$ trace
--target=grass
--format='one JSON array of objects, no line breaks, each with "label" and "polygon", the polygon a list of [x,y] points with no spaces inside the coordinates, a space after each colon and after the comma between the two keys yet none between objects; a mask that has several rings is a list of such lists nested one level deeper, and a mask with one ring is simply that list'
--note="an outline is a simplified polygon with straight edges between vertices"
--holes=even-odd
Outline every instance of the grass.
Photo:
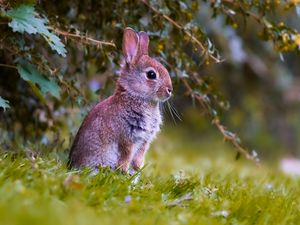
[{"label": "grass", "polygon": [[148,164],[140,174],[140,181],[135,184],[134,178],[104,169],[98,175],[92,175],[87,171],[67,171],[65,163],[57,153],[44,153],[37,156],[23,152],[19,153],[1,153],[0,158],[0,223],[4,225],[23,224],[41,224],[45,225],[76,224],[191,224],[299,224],[300,218],[300,179],[286,177],[275,169],[264,165],[259,168],[243,160],[235,161],[230,153],[226,145],[218,142],[206,140],[201,146],[202,152],[196,142],[184,142],[184,138],[176,138],[171,132],[166,137],[163,133],[154,144],[148,156]]}]

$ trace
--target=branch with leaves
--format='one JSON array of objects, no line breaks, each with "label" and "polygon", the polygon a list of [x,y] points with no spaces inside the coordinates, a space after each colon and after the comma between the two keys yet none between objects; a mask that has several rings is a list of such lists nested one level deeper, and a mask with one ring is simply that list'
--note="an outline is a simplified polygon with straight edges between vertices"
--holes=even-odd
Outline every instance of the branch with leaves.
[{"label": "branch with leaves", "polygon": [[287,26],[282,22],[276,23],[270,21],[267,17],[268,11],[275,10],[285,10],[296,9],[296,12],[298,12],[298,16],[300,16],[300,1],[287,1],[283,3],[280,1],[263,1],[256,4],[249,3],[248,1],[234,1],[230,0],[220,1],[211,0],[210,3],[215,15],[221,14],[225,15],[229,24],[236,28],[240,20],[239,15],[244,17],[244,19],[249,17],[262,26],[262,30],[259,34],[260,38],[266,41],[272,41],[274,46],[275,50],[279,52],[287,52],[296,51],[300,54],[300,34],[297,30]]},{"label": "branch with leaves", "polygon": [[92,38],[88,36],[86,35],[88,34],[82,35],[81,36],[80,31],[75,32],[77,33],[72,33],[60,30],[55,28],[49,27],[49,29],[53,31],[55,33],[59,35],[63,36],[68,39],[73,39],[81,41],[82,44],[90,44],[94,45],[98,48],[102,47],[104,45],[111,46],[115,48],[116,48],[116,46],[113,41],[110,42],[97,40]]},{"label": "branch with leaves", "polygon": [[[197,103],[210,115],[213,125],[215,125],[218,130],[223,136],[225,141],[231,142],[236,149],[238,153],[242,155],[246,158],[258,164],[259,160],[256,154],[252,155],[241,145],[240,140],[237,135],[229,131],[222,125],[218,116],[214,114],[215,110],[209,105],[208,101],[206,101],[204,97],[198,94],[200,93],[194,91],[192,87],[186,79],[182,77],[180,79],[187,91],[187,95],[189,95],[192,99],[196,99]],[[208,49],[200,41],[181,25],[177,22],[153,7],[147,0],[140,0],[157,15],[162,17],[176,28],[183,32],[188,38],[200,48],[203,53],[204,57],[207,56],[215,63],[220,63],[224,61],[219,58],[220,57],[216,57],[212,54],[210,54]],[[200,80],[197,77],[193,76],[195,82],[199,84]]]},{"label": "branch with leaves", "polygon": [[201,41],[196,38],[190,31],[186,29],[181,25],[177,22],[168,16],[164,14],[157,9],[152,6],[151,5],[148,0],[141,0],[141,2],[145,4],[148,8],[152,10],[155,14],[160,16],[171,24],[185,35],[190,39],[192,43],[194,43],[200,48],[202,52],[201,55],[210,59],[215,63],[220,63],[223,61],[218,54],[215,57],[214,53],[209,50],[208,47],[204,46]]},{"label": "branch with leaves", "polygon": [[244,147],[241,144],[240,138],[236,135],[238,134],[233,133],[225,128],[225,126],[221,124],[219,117],[215,114],[208,103],[203,96],[199,95],[199,93],[195,92],[189,83],[185,78],[181,78],[181,80],[187,90],[187,94],[193,99],[196,99],[199,105],[203,107],[209,114],[211,118],[213,126],[214,124],[224,138],[225,141],[229,141],[235,148],[238,152],[237,157],[238,158],[240,154],[244,156],[247,159],[252,161],[258,165],[259,165],[259,157],[258,159],[257,154],[254,150],[251,155],[248,150]]},{"label": "branch with leaves", "polygon": [[[65,57],[67,52],[65,46],[61,41],[59,37],[54,34],[55,33],[69,39],[76,40],[80,40],[80,42],[87,45],[89,44],[94,45],[98,48],[102,47],[104,45],[116,47],[114,43],[104,41],[96,40],[86,35],[80,35],[80,32],[75,33],[71,33],[50,27],[47,19],[45,16],[41,16],[36,12],[34,7],[30,5],[21,5],[15,8],[10,8],[6,7],[7,11],[2,11],[1,17],[7,20],[2,23],[4,25],[8,25],[14,31],[22,34],[27,33],[31,35],[39,34],[45,39],[51,48],[58,54]],[[21,78],[30,83],[30,86],[35,88],[36,92],[39,90],[43,93],[37,94],[41,97],[49,92],[58,99],[59,97],[60,89],[55,80],[43,75],[36,66],[20,56],[20,52],[11,50],[11,45],[8,49],[5,45],[1,46],[14,55],[19,55],[19,58],[16,62],[17,65],[2,64],[1,62],[0,67],[12,68],[17,70]],[[46,64],[40,63],[45,71],[53,75],[53,70]],[[2,99],[0,107],[4,108],[4,109],[9,107],[7,100]],[[70,85],[62,80],[59,82],[63,84],[70,90]],[[74,87],[74,88],[78,93],[78,89]],[[34,87],[37,84],[39,88]],[[32,55],[31,60],[35,57]]]}]

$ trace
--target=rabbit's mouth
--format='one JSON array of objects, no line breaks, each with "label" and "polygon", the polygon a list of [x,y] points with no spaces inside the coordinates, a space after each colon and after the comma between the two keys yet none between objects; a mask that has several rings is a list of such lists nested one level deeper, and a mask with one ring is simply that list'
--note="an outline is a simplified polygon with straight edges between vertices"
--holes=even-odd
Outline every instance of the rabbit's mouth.
[{"label": "rabbit's mouth", "polygon": [[160,90],[157,94],[158,98],[160,102],[164,102],[168,100],[172,96],[172,92],[173,90],[171,86],[169,86],[164,88],[162,89],[164,90]]},{"label": "rabbit's mouth", "polygon": [[168,92],[162,95],[163,96],[158,96],[158,101],[161,102],[165,102],[169,100],[171,98],[172,94],[173,93],[168,93]]}]

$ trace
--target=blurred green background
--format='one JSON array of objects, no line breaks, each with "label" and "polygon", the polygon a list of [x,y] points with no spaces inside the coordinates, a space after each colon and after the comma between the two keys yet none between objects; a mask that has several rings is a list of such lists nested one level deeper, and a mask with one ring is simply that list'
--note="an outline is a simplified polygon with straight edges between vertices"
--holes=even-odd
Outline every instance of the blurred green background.
[{"label": "blurred green background", "polygon": [[[167,105],[163,107],[165,122],[164,135],[173,134],[184,143],[194,144],[202,155],[218,152],[215,143],[222,143],[223,136],[212,124],[212,120],[217,119],[231,131],[238,134],[244,147],[252,154],[252,149],[257,152],[260,159],[276,160],[282,156],[299,157],[299,141],[300,129],[299,104],[300,96],[299,51],[300,37],[298,33],[299,25],[299,8],[298,1],[125,1],[78,1],[1,1],[0,50],[0,96],[9,102],[10,108],[0,108],[1,147],[5,150],[13,149],[17,146],[31,146],[37,143],[49,145],[61,145],[63,150],[67,152],[71,142],[82,120],[90,108],[97,102],[112,94],[121,58],[122,28],[129,26],[137,30],[146,30],[150,37],[150,53],[161,61],[169,69],[176,91],[170,102],[178,112],[180,119],[175,115],[171,115]],[[45,36],[50,35],[39,31],[33,34],[27,30],[14,32],[14,28],[10,23],[18,18],[26,20],[29,15],[21,11],[10,11],[23,6],[34,6],[33,18],[41,18],[49,31],[61,40],[61,44],[53,42],[61,52],[52,50],[45,42],[51,43]],[[23,79],[19,67],[25,67],[32,64],[38,73],[57,85],[50,86],[48,93],[41,90],[41,83]],[[204,103],[204,107],[192,96],[200,96]],[[105,41],[113,44],[97,44],[92,40]],[[203,48],[192,40],[191,36],[199,40]],[[235,154],[233,147],[232,152],[226,151],[234,160]],[[184,80],[191,86],[192,92],[187,89]],[[62,57],[66,49],[66,57]]]}]

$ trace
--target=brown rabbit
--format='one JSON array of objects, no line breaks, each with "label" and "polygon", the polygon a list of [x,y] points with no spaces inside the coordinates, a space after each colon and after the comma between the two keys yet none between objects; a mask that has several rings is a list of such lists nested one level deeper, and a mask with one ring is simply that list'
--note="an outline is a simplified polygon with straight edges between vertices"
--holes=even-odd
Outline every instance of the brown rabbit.
[{"label": "brown rabbit", "polygon": [[69,165],[76,168],[81,167],[85,167],[98,168],[98,166],[108,166],[114,169],[118,168],[127,173],[131,165],[135,171],[143,166],[145,154],[156,135],[159,131],[162,120],[159,103],[165,101],[170,98],[172,91],[172,83],[168,72],[165,67],[156,60],[148,56],[148,52],[149,36],[144,32],[136,32],[130,28],[124,29],[123,46],[124,62],[121,67],[120,74],[114,94],[96,105],[88,114],[82,124],[75,138],[69,157]]}]

